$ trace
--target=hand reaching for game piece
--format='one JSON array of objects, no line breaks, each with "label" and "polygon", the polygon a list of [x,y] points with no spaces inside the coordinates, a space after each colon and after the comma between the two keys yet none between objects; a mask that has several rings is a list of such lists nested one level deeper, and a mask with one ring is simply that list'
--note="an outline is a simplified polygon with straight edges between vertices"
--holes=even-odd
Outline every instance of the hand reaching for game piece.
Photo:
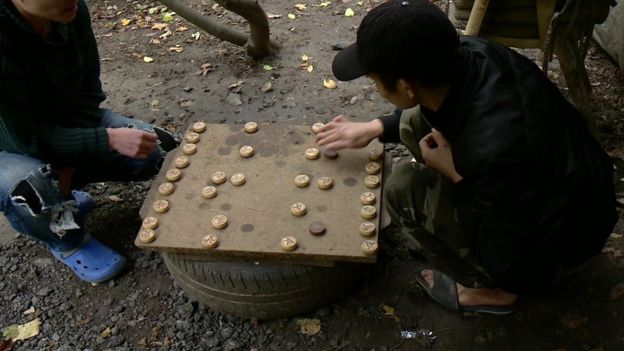
[{"label": "hand reaching for game piece", "polygon": [[371,140],[380,136],[383,132],[383,124],[377,119],[367,122],[353,122],[341,115],[339,115],[330,122],[325,125],[317,135],[316,140],[316,144],[330,150],[339,150],[345,148],[362,148],[369,144]]},{"label": "hand reaching for game piece", "polygon": [[134,158],[142,159],[146,159],[156,146],[158,138],[156,134],[137,129],[129,128],[106,128],[109,140],[109,147],[123,155]]}]

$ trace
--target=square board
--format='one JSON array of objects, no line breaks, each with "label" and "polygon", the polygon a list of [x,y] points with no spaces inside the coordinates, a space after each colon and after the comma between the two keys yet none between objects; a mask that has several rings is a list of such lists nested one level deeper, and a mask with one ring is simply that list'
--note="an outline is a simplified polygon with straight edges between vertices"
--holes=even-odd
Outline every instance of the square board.
[{"label": "square board", "polygon": [[[364,168],[369,161],[369,152],[382,151],[382,159],[375,161],[383,167],[383,145],[374,139],[366,148],[355,150],[341,150],[336,160],[322,156],[314,161],[305,158],[305,150],[314,146],[315,135],[309,126],[297,126],[275,123],[259,124],[259,130],[254,133],[245,133],[243,125],[208,124],[197,143],[197,153],[190,155],[184,155],[181,147],[170,152],[141,209],[141,217],[157,217],[156,240],[150,243],[145,243],[136,238],[135,243],[138,247],[159,251],[175,252],[210,257],[244,257],[258,259],[286,259],[292,261],[331,261],[376,262],[376,256],[363,254],[362,243],[366,240],[377,240],[377,234],[367,237],[360,234],[359,227],[362,222],[372,222],[379,229],[381,186],[371,189],[364,185],[364,179],[369,175]],[[181,169],[182,177],[173,183],[176,190],[170,195],[161,195],[158,190],[160,184],[167,182],[165,173],[174,167],[174,160],[179,156],[188,156],[191,165]],[[360,196],[364,191],[376,194],[377,218],[367,220],[362,218]],[[212,184],[211,175],[218,171],[225,172],[228,180],[217,187],[217,197],[208,199],[201,196],[201,189]],[[294,251],[284,251],[280,244],[282,238],[289,235],[297,238],[298,246]],[[209,249],[202,247],[202,238],[208,234],[215,234],[219,240],[217,248]],[[211,223],[214,215],[226,215],[230,223],[223,229],[214,229]],[[315,221],[322,221],[327,231],[317,237],[309,232],[309,224]],[[304,202],[308,212],[300,217],[293,216],[289,210],[295,202]],[[310,175],[311,184],[304,188],[295,187],[294,178],[300,174]],[[233,173],[243,173],[247,179],[243,186],[233,186],[228,179]],[[316,181],[323,176],[333,178],[334,186],[328,190],[320,190]],[[160,214],[155,212],[152,205],[159,199],[167,200],[170,206],[168,211]],[[256,154],[248,158],[241,157],[238,150],[245,145],[252,145]]]}]

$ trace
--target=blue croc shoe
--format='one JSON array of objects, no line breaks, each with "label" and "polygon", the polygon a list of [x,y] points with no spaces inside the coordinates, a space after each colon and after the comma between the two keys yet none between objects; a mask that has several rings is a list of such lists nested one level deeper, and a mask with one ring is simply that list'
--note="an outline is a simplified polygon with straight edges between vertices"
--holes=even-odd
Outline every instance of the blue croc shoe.
[{"label": "blue croc shoe", "polygon": [[70,191],[76,203],[76,207],[78,210],[78,216],[83,217],[92,211],[94,207],[94,202],[92,196],[87,192],[75,190]]},{"label": "blue croc shoe", "polygon": [[118,253],[104,245],[88,234],[85,234],[85,238],[79,247],[73,250],[63,251],[50,250],[57,259],[66,265],[82,280],[93,283],[99,283],[111,279],[121,272],[126,264],[126,259]]}]

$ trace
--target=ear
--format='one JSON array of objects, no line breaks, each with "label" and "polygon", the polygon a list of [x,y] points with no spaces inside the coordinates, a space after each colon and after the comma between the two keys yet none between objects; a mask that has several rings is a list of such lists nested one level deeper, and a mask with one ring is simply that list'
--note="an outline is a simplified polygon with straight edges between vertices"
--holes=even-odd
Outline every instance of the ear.
[{"label": "ear", "polygon": [[406,95],[411,99],[414,99],[415,97],[418,93],[420,88],[418,84],[415,82],[410,81],[405,79],[399,79],[397,82],[397,89],[401,94]]}]

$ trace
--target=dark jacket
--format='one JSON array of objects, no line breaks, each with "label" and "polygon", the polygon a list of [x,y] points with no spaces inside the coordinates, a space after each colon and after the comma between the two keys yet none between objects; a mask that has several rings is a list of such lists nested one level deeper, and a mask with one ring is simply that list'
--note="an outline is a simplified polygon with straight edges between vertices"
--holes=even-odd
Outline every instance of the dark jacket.
[{"label": "dark jacket", "polygon": [[[500,287],[512,291],[525,290],[549,281],[558,269],[574,266],[600,252],[617,219],[613,181],[613,166],[609,157],[590,133],[585,119],[564,97],[559,90],[533,62],[510,49],[476,37],[464,37],[461,41],[461,58],[456,77],[446,98],[437,112],[420,108],[426,119],[450,141],[456,170],[464,177],[453,189],[461,226],[475,235],[474,249],[479,260]],[[396,139],[398,132],[398,115],[384,121],[385,137]],[[423,123],[422,130],[428,131],[429,127]]]},{"label": "dark jacket", "polygon": [[0,149],[12,153],[26,154],[49,162],[75,164],[82,160],[105,155],[108,151],[108,139],[105,129],[100,127],[101,113],[99,106],[105,97],[101,89],[99,59],[88,10],[84,2],[79,0],[77,17],[69,24],[53,23],[50,35],[44,39],[32,29],[19,14],[10,0],[0,0]]}]

